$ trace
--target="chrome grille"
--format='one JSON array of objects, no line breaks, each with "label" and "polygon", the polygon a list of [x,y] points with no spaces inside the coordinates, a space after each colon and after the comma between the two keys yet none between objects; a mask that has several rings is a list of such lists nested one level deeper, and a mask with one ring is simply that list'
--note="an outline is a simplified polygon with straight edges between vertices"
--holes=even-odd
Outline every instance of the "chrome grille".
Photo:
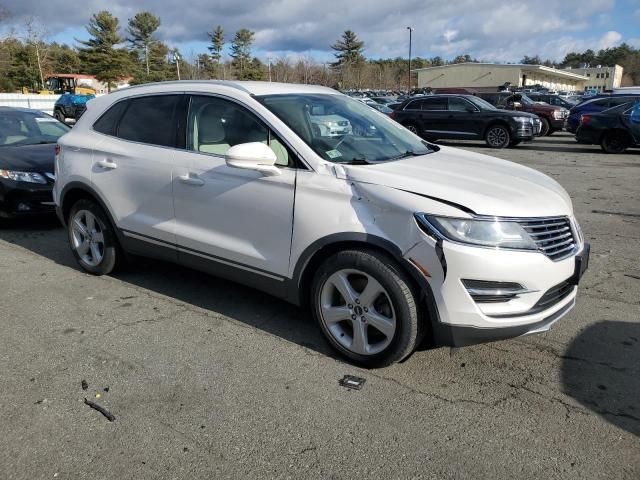
[{"label": "chrome grille", "polygon": [[534,219],[522,220],[518,222],[529,234],[541,251],[552,260],[557,261],[565,258],[573,254],[578,247],[571,224],[568,218],[564,217],[558,217],[554,218]]}]

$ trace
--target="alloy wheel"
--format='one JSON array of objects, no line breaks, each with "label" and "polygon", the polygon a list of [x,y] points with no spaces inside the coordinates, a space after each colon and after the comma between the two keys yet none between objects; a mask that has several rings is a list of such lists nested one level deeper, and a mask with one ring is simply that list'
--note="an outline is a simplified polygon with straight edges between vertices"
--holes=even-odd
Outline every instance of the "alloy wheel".
[{"label": "alloy wheel", "polygon": [[492,127],[487,133],[487,141],[490,146],[494,147],[499,148],[507,144],[509,140],[508,136],[508,132],[502,127]]},{"label": "alloy wheel", "polygon": [[103,260],[105,251],[104,234],[103,230],[99,221],[94,214],[87,210],[79,210],[71,220],[72,246],[82,261],[92,267],[99,265]]},{"label": "alloy wheel", "polygon": [[396,314],[389,294],[383,286],[371,275],[356,269],[342,269],[332,274],[324,283],[320,292],[320,310],[321,320],[329,333],[342,347],[356,354],[368,356],[377,354],[385,349],[393,340],[396,330]]}]

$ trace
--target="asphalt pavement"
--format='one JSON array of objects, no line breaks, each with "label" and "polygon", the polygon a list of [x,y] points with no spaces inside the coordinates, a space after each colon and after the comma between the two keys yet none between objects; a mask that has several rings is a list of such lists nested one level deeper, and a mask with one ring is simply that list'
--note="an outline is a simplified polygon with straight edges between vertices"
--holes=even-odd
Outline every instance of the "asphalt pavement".
[{"label": "asphalt pavement", "polygon": [[[0,227],[0,479],[206,479],[219,478],[630,479],[640,479],[640,152],[606,156],[596,147],[578,145],[568,134],[556,134],[512,149],[492,150],[472,141],[448,143],[521,163],[549,174],[568,189],[584,233],[592,243],[591,263],[581,285],[576,308],[548,333],[450,351],[444,348],[418,351],[404,363],[380,370],[359,369],[334,356],[309,313],[251,289],[170,264],[142,259],[114,276],[94,277],[79,271],[69,250],[65,233],[54,218],[14,221]],[[361,390],[348,390],[337,383],[346,373],[367,379]],[[113,422],[85,402],[85,398],[116,417]]]}]

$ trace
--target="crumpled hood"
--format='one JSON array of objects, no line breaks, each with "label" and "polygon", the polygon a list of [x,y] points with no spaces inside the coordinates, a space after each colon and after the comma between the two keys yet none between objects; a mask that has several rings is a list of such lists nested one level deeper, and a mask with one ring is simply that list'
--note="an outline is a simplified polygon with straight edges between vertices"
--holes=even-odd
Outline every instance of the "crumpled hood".
[{"label": "crumpled hood", "polygon": [[20,171],[41,172],[54,172],[55,144],[46,144],[7,146],[0,147],[0,169]]},{"label": "crumpled hood", "polygon": [[553,179],[535,170],[507,161],[476,153],[449,147],[440,147],[440,151],[426,155],[372,165],[343,165],[347,180],[380,185],[431,197],[462,206],[477,214],[516,217],[535,217],[573,214],[571,201],[565,190]]}]

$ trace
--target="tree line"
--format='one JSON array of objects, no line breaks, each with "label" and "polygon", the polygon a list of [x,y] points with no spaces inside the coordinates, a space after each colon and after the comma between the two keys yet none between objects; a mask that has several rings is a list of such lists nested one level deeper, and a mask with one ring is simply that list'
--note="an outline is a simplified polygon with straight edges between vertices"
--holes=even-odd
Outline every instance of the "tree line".
[{"label": "tree line", "polygon": [[[365,45],[352,30],[347,30],[330,46],[334,53],[335,62],[321,63],[305,56],[272,57],[265,62],[253,55],[255,32],[243,27],[228,37],[222,25],[214,25],[208,34],[208,53],[190,53],[186,55],[157,38],[162,19],[149,11],[138,12],[122,26],[119,19],[105,10],[93,14],[85,27],[89,36],[87,40],[77,41],[77,47],[46,41],[46,31],[35,18],[26,19],[23,35],[11,34],[0,40],[0,91],[17,91],[24,87],[34,90],[41,88],[45,77],[51,73],[78,73],[94,75],[101,81],[110,86],[120,79],[128,78],[132,84],[178,79],[218,79],[269,80],[283,82],[319,84],[341,89],[374,89],[395,90],[408,88],[409,59],[405,58],[369,59],[365,57]],[[524,57],[520,63],[541,64],[560,68],[599,64],[608,66],[620,63],[635,84],[640,83],[640,51],[626,44],[596,52],[591,50],[568,53],[561,63],[541,59],[538,55]],[[468,54],[461,54],[449,60],[438,56],[430,58],[417,57],[412,59],[411,68],[416,68],[479,61]]]}]

